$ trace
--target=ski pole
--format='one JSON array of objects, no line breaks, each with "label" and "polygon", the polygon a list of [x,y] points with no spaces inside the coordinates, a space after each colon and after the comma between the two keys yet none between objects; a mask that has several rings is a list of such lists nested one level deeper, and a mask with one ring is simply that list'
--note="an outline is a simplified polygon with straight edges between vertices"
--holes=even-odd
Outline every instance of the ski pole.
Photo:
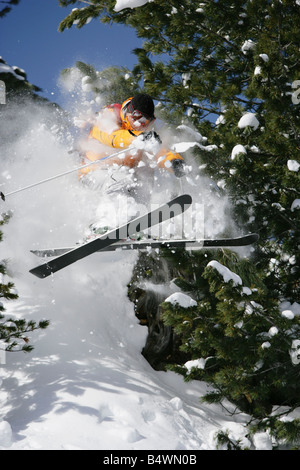
[{"label": "ski pole", "polygon": [[0,191],[0,196],[3,201],[5,201],[7,196],[9,196],[26,190],[39,185],[50,181],[66,175],[76,171],[78,171],[85,168],[98,163],[109,158],[117,156],[130,150],[129,148],[128,148],[103,157],[99,159],[80,166],[51,177],[47,178],[43,180],[18,189],[8,193],[5,196],[4,193]]}]

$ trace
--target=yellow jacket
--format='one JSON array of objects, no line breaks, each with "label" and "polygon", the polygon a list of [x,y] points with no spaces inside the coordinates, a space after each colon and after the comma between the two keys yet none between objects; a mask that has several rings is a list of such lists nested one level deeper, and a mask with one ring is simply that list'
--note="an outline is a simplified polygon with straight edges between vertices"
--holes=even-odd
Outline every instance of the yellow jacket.
[{"label": "yellow jacket", "polygon": [[[136,138],[144,132],[132,130],[124,119],[122,112],[123,105],[115,104],[104,109],[115,113],[117,129],[110,132],[103,131],[95,124],[90,131],[88,138],[97,141],[106,146],[121,150],[129,147]],[[131,154],[126,153],[122,155],[122,158],[114,157],[106,159],[104,163],[109,165],[116,164],[131,167],[136,167],[142,158],[143,154],[141,150],[136,150]],[[168,170],[172,170],[172,160],[183,161],[182,156],[165,148],[161,148],[155,156],[158,168],[164,168]],[[89,151],[85,153],[88,160],[93,161],[100,159],[103,154],[96,153],[93,151]],[[96,165],[85,168],[80,171],[80,177],[92,170],[95,169]]]}]

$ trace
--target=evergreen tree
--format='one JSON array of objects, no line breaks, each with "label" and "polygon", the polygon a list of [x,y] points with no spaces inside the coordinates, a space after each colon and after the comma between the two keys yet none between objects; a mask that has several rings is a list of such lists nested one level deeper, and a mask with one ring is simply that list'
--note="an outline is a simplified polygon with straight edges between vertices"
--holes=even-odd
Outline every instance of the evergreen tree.
[{"label": "evergreen tree", "polygon": [[[27,321],[24,319],[18,319],[11,317],[5,317],[4,312],[6,311],[2,300],[9,301],[19,299],[13,282],[5,282],[5,276],[7,273],[6,261],[0,259],[0,350],[9,351],[21,351],[28,352],[32,351],[33,347],[30,342],[28,334],[38,329],[45,329],[49,324],[49,320],[42,320],[37,323],[31,320]],[[9,216],[5,214],[0,215],[0,226],[7,222],[9,218]],[[2,239],[2,233],[0,230],[0,243]]]},{"label": "evergreen tree", "polygon": [[[300,351],[300,325],[299,316],[294,316],[290,310],[279,310],[276,295],[268,294],[260,273],[245,260],[240,261],[231,253],[220,249],[219,253],[212,252],[202,253],[168,252],[164,255],[181,271],[175,282],[184,291],[190,293],[197,302],[197,307],[184,308],[167,302],[163,303],[163,315],[166,325],[173,327],[181,343],[180,350],[191,359],[180,365],[172,365],[171,369],[183,374],[186,380],[196,379],[205,381],[213,386],[213,390],[202,398],[209,403],[220,402],[226,398],[256,419],[255,429],[269,431],[278,442],[282,439],[285,422],[271,415],[274,407],[288,406],[288,413],[300,405],[299,395]],[[289,443],[300,438],[300,420],[293,420],[293,434],[288,435],[288,427],[291,422],[286,422],[285,436]],[[232,268],[239,272],[233,273]]]},{"label": "evergreen tree", "polygon": [[[25,102],[29,102],[42,103],[54,109],[58,106],[49,103],[46,99],[40,97],[38,94],[42,89],[28,82],[26,72],[22,69],[16,66],[11,66],[0,56],[0,90],[1,94],[0,105],[0,119],[10,122],[10,131],[8,136],[7,128],[0,130],[0,141],[5,149],[5,144],[11,142],[12,138],[19,137],[20,133],[19,119],[23,117],[24,109],[20,106]],[[45,329],[49,324],[49,320],[42,320],[38,322],[31,320],[28,321],[22,318],[18,319],[11,317],[6,317],[4,304],[2,300],[8,301],[18,299],[18,294],[12,281],[6,281],[7,269],[7,263],[4,259],[0,261],[0,350],[9,351],[21,351],[28,352],[32,351],[33,347],[30,343],[29,334],[38,329]],[[19,4],[20,0],[10,0],[1,2],[5,7],[0,10],[0,19],[11,11],[11,6]],[[9,218],[8,214],[0,214],[0,227],[4,224],[8,222]],[[0,229],[0,243],[2,239],[2,233]],[[26,114],[24,118],[26,121]]]},{"label": "evergreen tree", "polygon": [[37,93],[43,90],[42,89],[32,84],[27,80],[27,76],[26,72],[22,69],[16,66],[11,66],[0,56],[0,79],[5,85],[5,104],[9,103],[12,101],[28,99],[46,102],[47,100],[40,97]]},{"label": "evergreen tree", "polygon": [[20,0],[1,0],[0,2],[3,6],[0,10],[0,18],[3,17],[8,14],[11,10],[13,5],[18,5],[20,2]]}]

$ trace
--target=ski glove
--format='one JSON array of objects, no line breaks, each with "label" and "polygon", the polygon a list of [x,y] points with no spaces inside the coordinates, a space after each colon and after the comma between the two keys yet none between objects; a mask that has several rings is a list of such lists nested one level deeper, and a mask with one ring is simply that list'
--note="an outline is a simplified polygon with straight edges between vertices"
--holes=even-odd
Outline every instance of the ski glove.
[{"label": "ski glove", "polygon": [[152,139],[160,143],[162,143],[162,142],[159,135],[154,131],[148,131],[150,132],[143,133],[143,141],[150,140]]},{"label": "ski glove", "polygon": [[183,166],[183,160],[179,159],[176,158],[171,161],[173,172],[174,170],[174,175],[179,178],[183,176],[184,176],[185,172]]}]

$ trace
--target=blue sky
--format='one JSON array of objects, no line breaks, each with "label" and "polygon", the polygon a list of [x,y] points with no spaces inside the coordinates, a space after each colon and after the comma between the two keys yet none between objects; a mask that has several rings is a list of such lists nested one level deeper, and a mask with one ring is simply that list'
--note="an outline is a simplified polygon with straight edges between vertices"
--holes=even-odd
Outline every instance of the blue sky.
[{"label": "blue sky", "polygon": [[94,19],[87,25],[80,30],[75,27],[62,33],[57,31],[60,21],[65,18],[72,8],[63,8],[59,6],[58,0],[21,0],[20,4],[13,7],[10,13],[0,20],[0,56],[11,66],[15,65],[25,70],[27,74],[28,81],[43,89],[42,96],[62,104],[57,81],[61,70],[72,65],[78,60],[91,64],[98,70],[114,65],[126,66],[130,69],[137,61],[135,56],[131,51],[142,43],[133,29],[122,25],[107,25],[101,23],[99,19]]}]

